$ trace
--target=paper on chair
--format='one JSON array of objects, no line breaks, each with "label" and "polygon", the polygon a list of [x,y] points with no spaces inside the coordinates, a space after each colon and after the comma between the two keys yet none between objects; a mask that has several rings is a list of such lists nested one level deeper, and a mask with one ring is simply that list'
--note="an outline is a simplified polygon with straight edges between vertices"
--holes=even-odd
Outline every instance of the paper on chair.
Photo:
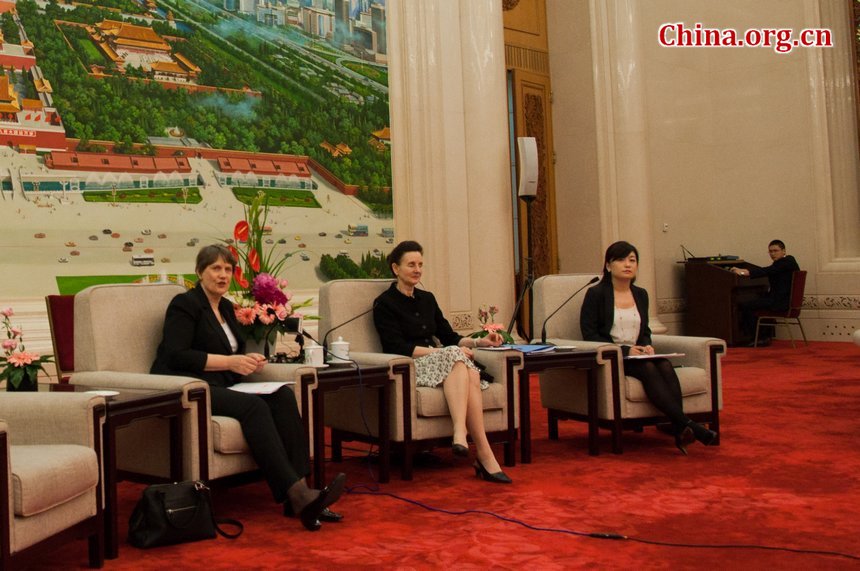
[{"label": "paper on chair", "polygon": [[683,353],[662,353],[664,354],[642,355],[629,356],[624,357],[625,360],[648,359],[662,358],[681,357],[686,355]]},{"label": "paper on chair", "polygon": [[264,382],[241,382],[231,386],[228,388],[238,392],[250,394],[272,394],[284,386],[289,385],[295,385],[294,381],[277,382],[273,381]]}]

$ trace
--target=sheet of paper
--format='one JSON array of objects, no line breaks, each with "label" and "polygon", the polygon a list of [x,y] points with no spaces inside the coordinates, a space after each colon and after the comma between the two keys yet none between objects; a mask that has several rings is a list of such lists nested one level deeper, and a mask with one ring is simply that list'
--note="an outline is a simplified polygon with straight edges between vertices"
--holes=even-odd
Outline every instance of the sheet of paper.
[{"label": "sheet of paper", "polygon": [[633,360],[644,359],[666,358],[677,357],[682,357],[686,355],[683,353],[664,353],[662,354],[644,355],[626,356],[625,359]]},{"label": "sheet of paper", "polygon": [[289,385],[294,385],[295,381],[277,382],[269,381],[267,382],[246,382],[238,383],[230,387],[230,389],[239,392],[251,394],[272,394],[284,386]]}]

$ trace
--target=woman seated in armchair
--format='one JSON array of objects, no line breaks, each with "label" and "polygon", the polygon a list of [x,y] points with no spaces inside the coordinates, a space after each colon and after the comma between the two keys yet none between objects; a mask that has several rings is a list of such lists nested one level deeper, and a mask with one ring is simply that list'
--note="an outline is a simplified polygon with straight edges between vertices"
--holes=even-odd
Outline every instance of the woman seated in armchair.
[{"label": "woman seated in armchair", "polygon": [[339,521],[343,516],[327,509],[338,500],[344,489],[345,474],[338,474],[329,486],[322,490],[311,489],[305,480],[311,469],[307,441],[292,386],[284,386],[273,394],[259,395],[241,393],[228,388],[267,365],[265,356],[254,353],[244,354],[245,344],[231,302],[224,297],[229,289],[237,261],[225,246],[215,244],[203,247],[197,255],[196,272],[199,279],[194,289],[173,298],[166,312],[163,335],[150,373],[196,377],[206,381],[209,387],[212,414],[237,418],[254,459],[262,471],[276,502],[283,503],[285,516],[297,514],[306,528],[312,531],[320,529],[320,521]]},{"label": "woman seated in armchair", "polygon": [[503,338],[494,332],[480,339],[463,337],[456,333],[444,317],[432,293],[417,288],[423,273],[423,249],[416,241],[404,241],[397,245],[386,259],[397,281],[374,301],[374,322],[385,352],[404,355],[414,358],[417,386],[442,388],[453,423],[453,455],[460,457],[469,457],[467,435],[471,435],[476,447],[476,460],[474,464],[476,475],[486,481],[497,483],[511,483],[511,479],[502,471],[490,445],[484,428],[481,390],[487,387],[486,382],[480,380],[480,371],[472,360],[474,347],[500,346]]},{"label": "woman seated in armchair", "polygon": [[[624,356],[651,355],[655,353],[651,343],[651,332],[648,321],[648,294],[646,290],[634,285],[638,269],[639,253],[633,245],[620,240],[606,249],[602,280],[586,292],[580,316],[580,322],[583,339],[589,341],[602,341],[620,345]],[[652,404],[670,419],[673,427],[676,445],[683,454],[687,456],[686,446],[697,440],[708,446],[715,442],[716,433],[689,419],[683,411],[681,385],[672,364],[666,357],[637,360],[625,360],[624,365],[625,373],[639,380]]]}]

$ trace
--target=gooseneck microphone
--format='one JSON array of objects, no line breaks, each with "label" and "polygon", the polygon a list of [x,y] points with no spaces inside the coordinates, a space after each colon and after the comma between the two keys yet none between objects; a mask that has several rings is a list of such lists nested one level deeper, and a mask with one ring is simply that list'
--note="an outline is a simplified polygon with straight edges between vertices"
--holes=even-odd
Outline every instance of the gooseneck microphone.
[{"label": "gooseneck microphone", "polygon": [[547,323],[550,319],[579,293],[589,286],[599,281],[601,279],[597,276],[595,276],[586,284],[577,290],[569,297],[544,320],[541,332],[541,344],[546,344],[546,327]]},{"label": "gooseneck microphone", "polygon": [[322,343],[324,355],[328,350],[327,340],[330,334],[334,331],[366,315],[374,310],[378,304],[378,300],[374,300],[373,304],[369,309],[364,311],[341,323],[329,329],[323,337]]}]

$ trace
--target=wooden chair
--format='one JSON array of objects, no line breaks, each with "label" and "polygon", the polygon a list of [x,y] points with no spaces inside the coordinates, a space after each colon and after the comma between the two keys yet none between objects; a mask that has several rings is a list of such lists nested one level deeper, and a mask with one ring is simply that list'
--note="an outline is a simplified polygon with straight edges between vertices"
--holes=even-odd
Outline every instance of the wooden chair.
[{"label": "wooden chair", "polygon": [[757,319],[754,346],[757,346],[760,327],[772,327],[775,335],[777,325],[784,325],[787,327],[793,348],[796,348],[795,342],[790,325],[795,324],[799,326],[805,345],[808,346],[808,342],[799,317],[802,307],[805,288],[805,284],[807,272],[802,270],[793,272],[792,281],[790,302],[788,310],[783,311],[761,310],[754,312]]},{"label": "wooden chair", "polygon": [[48,317],[55,359],[58,383],[68,383],[70,376],[74,371],[74,295],[49,295],[45,297]]}]

